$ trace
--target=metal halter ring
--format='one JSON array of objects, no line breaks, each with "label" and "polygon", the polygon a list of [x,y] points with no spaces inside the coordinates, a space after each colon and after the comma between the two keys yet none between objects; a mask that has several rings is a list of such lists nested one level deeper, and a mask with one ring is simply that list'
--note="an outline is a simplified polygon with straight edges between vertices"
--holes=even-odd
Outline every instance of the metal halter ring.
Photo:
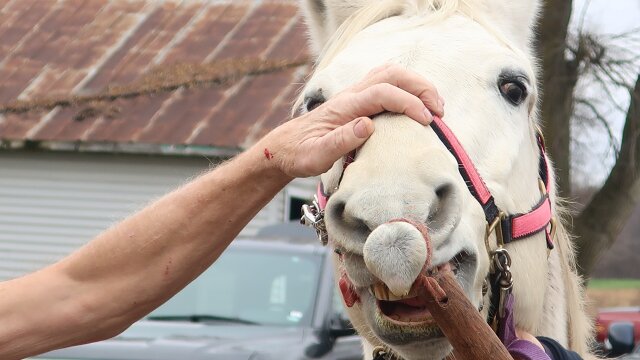
[{"label": "metal halter ring", "polygon": [[493,256],[494,262],[495,267],[498,272],[510,271],[511,261],[512,261],[509,252],[504,248],[500,248],[495,251]]},{"label": "metal halter ring", "polygon": [[505,248],[499,248],[494,252],[493,259],[493,266],[495,271],[498,275],[499,287],[499,298],[498,313],[501,319],[505,317],[505,302],[513,287],[513,281],[512,274],[510,270],[511,262],[511,258],[508,252]]},{"label": "metal halter ring", "polygon": [[550,219],[549,227],[550,226],[549,232],[551,240],[553,241],[555,238],[556,233],[557,229],[557,220],[555,216]]},{"label": "metal halter ring", "polygon": [[381,346],[378,346],[374,348],[373,353],[373,360],[384,360],[388,359],[389,353],[385,348]]},{"label": "metal halter ring", "polygon": [[546,186],[543,180],[539,178],[538,181],[539,189],[542,195],[547,195],[547,191]]},{"label": "metal halter ring", "polygon": [[326,230],[326,226],[324,220],[324,211],[320,209],[318,199],[316,195],[314,195],[314,199],[311,205],[306,204],[302,206],[302,216],[300,222],[304,225],[309,226],[314,228],[319,239],[323,246],[326,246],[328,242],[328,235]]},{"label": "metal halter ring", "polygon": [[[549,223],[549,228],[548,233],[549,237],[552,242],[556,239],[555,238],[557,227],[557,220],[555,216],[552,216]],[[548,194],[546,187],[542,179],[538,179],[539,188],[543,196],[547,196]],[[547,251],[547,257],[549,257],[552,248],[548,248]]]},{"label": "metal halter ring", "polygon": [[498,249],[502,249],[504,245],[504,241],[502,229],[502,220],[506,219],[507,215],[504,212],[500,211],[498,215],[491,223],[487,224],[485,235],[485,243],[486,249],[489,255],[493,255],[496,251],[492,251],[489,242],[489,238],[491,234],[495,232]]}]

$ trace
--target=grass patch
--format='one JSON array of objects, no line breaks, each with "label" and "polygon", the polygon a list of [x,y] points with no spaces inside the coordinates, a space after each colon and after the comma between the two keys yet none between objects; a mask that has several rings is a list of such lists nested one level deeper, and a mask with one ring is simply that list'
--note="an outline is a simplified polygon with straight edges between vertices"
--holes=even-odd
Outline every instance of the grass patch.
[{"label": "grass patch", "polygon": [[588,282],[588,287],[594,289],[640,289],[640,279],[593,279]]}]

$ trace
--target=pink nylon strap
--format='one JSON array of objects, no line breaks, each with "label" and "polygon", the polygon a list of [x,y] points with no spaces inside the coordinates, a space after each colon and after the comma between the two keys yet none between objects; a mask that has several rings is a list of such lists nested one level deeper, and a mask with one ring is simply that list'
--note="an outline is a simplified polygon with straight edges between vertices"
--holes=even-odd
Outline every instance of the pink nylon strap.
[{"label": "pink nylon strap", "polygon": [[[463,147],[453,133],[439,117],[434,117],[431,127],[439,138],[456,159],[459,165],[459,170],[466,183],[469,190],[483,208],[487,222],[492,222],[500,213],[489,190]],[[544,195],[541,201],[528,213],[508,216],[502,220],[503,238],[506,243],[533,235],[545,229],[548,249],[554,248],[548,228],[552,217],[551,206],[548,195]],[[546,160],[544,143],[541,134],[536,134],[540,153],[539,175],[543,182],[548,193],[550,189],[548,166]],[[318,183],[317,193],[318,203],[321,211],[325,209],[329,196],[325,193],[322,183]],[[342,173],[340,179],[341,180],[347,166],[354,161],[356,153],[354,151],[345,156]]]},{"label": "pink nylon strap", "polygon": [[[466,183],[469,190],[482,206],[487,222],[492,222],[500,212],[494,202],[493,197],[466,152],[453,133],[439,117],[434,117],[432,124],[432,129],[456,159],[459,165],[460,172]],[[552,217],[550,202],[547,195],[544,195],[542,201],[526,214],[522,214],[509,216],[502,220],[503,240],[507,243],[532,235],[547,229]],[[541,135],[537,133],[537,140],[540,152],[539,175],[543,182],[548,194],[550,187],[548,169],[545,154],[544,142]],[[550,233],[546,231],[547,246],[552,249],[553,245]]]},{"label": "pink nylon strap", "polygon": [[329,197],[324,191],[322,182],[319,182],[317,188],[316,196],[317,196],[318,205],[320,209],[318,210],[324,211]]},{"label": "pink nylon strap", "polygon": [[551,205],[548,194],[551,189],[548,166],[546,158],[546,151],[543,138],[541,134],[537,132],[536,136],[538,145],[540,151],[539,164],[539,176],[543,183],[547,194],[543,197],[542,201],[535,206],[531,211],[525,214],[515,215],[510,216],[510,226],[512,237],[511,241],[530,236],[545,229],[546,240],[548,249],[553,249],[554,247],[552,235],[549,229],[552,217],[552,212]]},{"label": "pink nylon strap", "polygon": [[471,182],[477,196],[476,197],[481,204],[485,204],[489,202],[492,196],[478,172],[473,163],[460,143],[453,133],[439,117],[435,116],[433,118],[433,123],[441,131],[443,136],[447,139],[450,145],[449,149],[457,159],[459,163],[464,169],[468,175],[468,180]]},{"label": "pink nylon strap", "polygon": [[539,130],[536,135],[538,145],[540,153],[539,175],[543,182],[545,187],[548,194],[551,190],[549,175],[549,171],[547,162],[546,157],[546,148],[544,142],[544,138]]},{"label": "pink nylon strap", "polygon": [[528,213],[511,218],[511,229],[512,237],[515,241],[520,238],[526,237],[539,232],[548,226],[552,216],[551,209],[551,205],[548,196],[545,197],[541,204]]}]

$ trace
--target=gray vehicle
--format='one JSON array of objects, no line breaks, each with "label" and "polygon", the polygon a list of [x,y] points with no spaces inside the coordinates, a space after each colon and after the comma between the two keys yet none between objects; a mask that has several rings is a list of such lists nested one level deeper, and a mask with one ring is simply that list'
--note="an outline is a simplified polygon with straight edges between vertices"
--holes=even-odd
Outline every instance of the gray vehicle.
[{"label": "gray vehicle", "polygon": [[51,352],[32,359],[163,360],[167,359],[202,360],[316,359],[351,360],[362,359],[360,340],[354,333],[345,317],[340,294],[334,286],[331,259],[326,249],[318,245],[276,241],[238,241],[234,242],[218,261],[191,284],[143,320],[136,323],[119,336],[109,340]]},{"label": "gray vehicle", "polygon": [[640,360],[640,343],[635,345],[635,326],[633,322],[625,321],[618,321],[610,324],[608,330],[608,337],[605,343],[605,352],[607,357],[628,360]]}]

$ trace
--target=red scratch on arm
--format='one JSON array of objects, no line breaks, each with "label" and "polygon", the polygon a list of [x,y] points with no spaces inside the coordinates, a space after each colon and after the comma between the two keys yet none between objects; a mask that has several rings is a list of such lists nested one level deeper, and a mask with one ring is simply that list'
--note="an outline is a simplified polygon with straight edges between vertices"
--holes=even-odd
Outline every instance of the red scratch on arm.
[{"label": "red scratch on arm", "polygon": [[170,260],[169,258],[167,265],[166,264],[164,274],[165,278],[167,278],[169,277],[170,269],[172,262],[171,258]]},{"label": "red scratch on arm", "polygon": [[273,154],[270,152],[268,148],[265,148],[264,151],[264,156],[269,160],[271,160],[273,158]]}]

